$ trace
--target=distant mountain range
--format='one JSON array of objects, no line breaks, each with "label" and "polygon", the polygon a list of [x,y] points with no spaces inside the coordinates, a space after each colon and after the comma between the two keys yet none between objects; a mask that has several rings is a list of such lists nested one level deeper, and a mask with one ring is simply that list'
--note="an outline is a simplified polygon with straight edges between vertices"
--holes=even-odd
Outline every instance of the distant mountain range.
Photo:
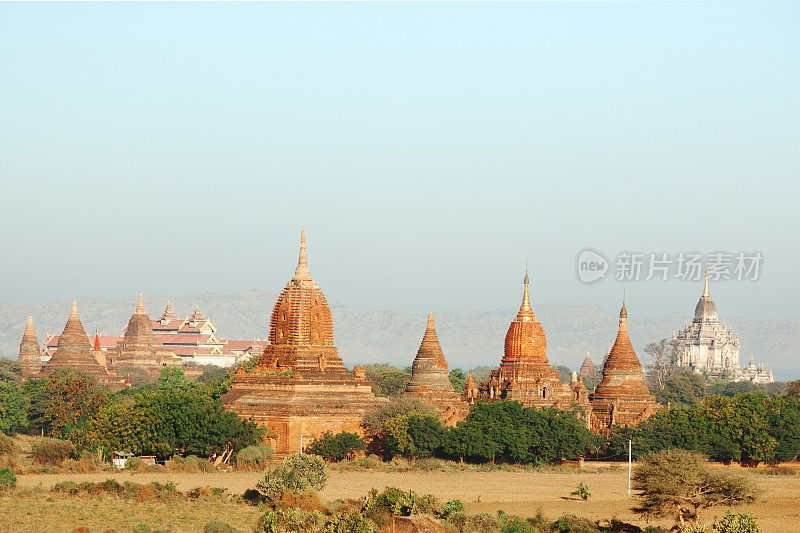
[{"label": "distant mountain range", "polygon": [[[335,343],[346,364],[371,363],[387,363],[403,367],[412,363],[425,329],[426,316],[395,310],[365,311],[332,304],[335,333]],[[534,309],[547,335],[548,356],[551,363],[578,369],[588,350],[594,363],[599,364],[616,335],[618,315],[595,306],[537,302]],[[451,368],[461,367],[465,369],[484,365],[497,366],[502,355],[505,332],[516,313],[516,307],[501,310],[479,311],[468,309],[443,310],[435,313],[438,336]],[[268,320],[277,295],[268,291],[253,290],[231,295],[203,294],[170,299],[177,315],[187,317],[197,305],[217,328],[218,337],[235,339],[265,338],[267,334]],[[756,321],[738,317],[728,317],[723,321],[738,334],[742,342],[741,359],[746,365],[752,353],[757,363],[763,362],[774,371],[776,380],[800,379],[800,319]],[[43,344],[47,333],[60,334],[68,315],[71,301],[54,300],[31,306],[0,304],[0,355],[15,359],[28,314],[34,314],[36,330]],[[93,334],[97,327],[105,335],[120,335],[135,307],[136,297],[126,298],[87,297],[78,301],[81,319],[88,333]],[[692,308],[684,314],[676,313],[653,319],[629,318],[629,331],[633,344],[643,363],[648,362],[643,348],[650,342],[669,337],[691,319]],[[160,316],[166,304],[167,297],[146,295],[145,301],[148,312],[154,319]]]}]

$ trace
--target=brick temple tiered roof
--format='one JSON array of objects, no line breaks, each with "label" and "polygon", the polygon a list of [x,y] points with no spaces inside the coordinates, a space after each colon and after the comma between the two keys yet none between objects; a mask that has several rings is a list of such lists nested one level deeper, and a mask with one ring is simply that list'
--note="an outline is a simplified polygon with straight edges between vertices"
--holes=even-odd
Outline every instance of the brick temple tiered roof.
[{"label": "brick temple tiered roof", "polygon": [[171,351],[165,348],[162,342],[153,332],[151,320],[145,309],[142,295],[140,291],[136,309],[130,318],[123,337],[108,354],[114,366],[126,366],[142,368],[153,374],[159,373],[163,367],[172,366],[182,366],[182,359]]},{"label": "brick temple tiered roof", "polygon": [[433,406],[439,413],[440,418],[445,425],[454,426],[460,420],[466,417],[469,411],[468,405],[459,393],[456,393],[449,379],[448,364],[441,348],[435,328],[433,313],[428,315],[426,330],[416,356],[412,365],[412,376],[402,396],[417,398],[422,402]]},{"label": "brick temple tiered roof", "polygon": [[300,451],[315,438],[327,431],[361,433],[363,416],[388,400],[374,396],[362,368],[357,367],[353,375],[346,371],[333,343],[333,329],[331,313],[324,295],[312,278],[308,266],[305,235],[302,231],[299,261],[294,275],[280,294],[271,314],[268,344],[255,367],[249,373],[242,369],[235,375],[230,391],[222,397],[225,407],[243,417],[252,418],[260,425],[267,428],[267,439],[278,454],[283,455]]},{"label": "brick temple tiered roof", "polygon": [[28,316],[26,326],[20,346],[18,360],[22,370],[23,377],[37,374],[41,371],[42,365],[41,357],[42,353],[34,327],[33,316]]},{"label": "brick temple tiered roof", "polygon": [[505,338],[504,354],[499,369],[492,372],[488,383],[479,396],[492,400],[502,399],[519,401],[526,406],[568,408],[574,404],[588,406],[586,400],[575,393],[569,385],[560,381],[558,372],[550,367],[546,354],[546,338],[542,327],[534,314],[530,303],[528,274],[525,272],[523,300],[518,313],[510,325]]},{"label": "brick temple tiered roof", "polygon": [[624,301],[621,309],[617,335],[613,346],[603,366],[602,379],[590,397],[592,410],[590,427],[596,432],[607,435],[613,425],[631,426],[650,416],[662,407],[650,393],[643,380],[642,367],[629,339],[627,328],[627,310]]},{"label": "brick temple tiered roof", "polygon": [[81,373],[93,378],[101,385],[107,386],[113,390],[120,390],[126,386],[126,378],[116,375],[115,371],[110,371],[94,356],[92,343],[81,322],[78,313],[77,303],[73,301],[71,312],[63,331],[59,337],[57,348],[50,359],[42,368],[41,372],[37,377],[47,377],[58,371],[71,371]]}]

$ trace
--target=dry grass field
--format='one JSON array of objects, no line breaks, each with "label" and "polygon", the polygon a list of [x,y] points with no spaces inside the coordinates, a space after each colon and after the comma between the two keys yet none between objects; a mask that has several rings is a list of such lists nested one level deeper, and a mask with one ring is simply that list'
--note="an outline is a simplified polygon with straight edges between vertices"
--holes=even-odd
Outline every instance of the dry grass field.
[{"label": "dry grass field", "polygon": [[[332,471],[326,489],[320,494],[323,502],[362,497],[371,489],[392,486],[433,494],[441,500],[460,499],[465,503],[469,513],[495,513],[499,510],[524,516],[533,516],[539,510],[553,520],[565,512],[593,519],[617,518],[643,527],[647,524],[630,510],[634,500],[627,495],[627,470],[621,466],[583,471],[570,469],[536,472],[514,472],[498,471],[430,472]],[[120,472],[118,473],[21,475],[15,495],[0,495],[0,531],[70,531],[79,526],[86,526],[91,531],[167,531],[202,531],[205,524],[214,519],[228,522],[240,531],[251,531],[261,513],[257,508],[216,500],[184,502],[174,505],[156,502],[125,501],[109,497],[70,497],[34,490],[38,487],[46,489],[63,480],[100,482],[112,476],[119,481],[174,483],[182,491],[204,486],[223,487],[234,494],[255,486],[259,473],[243,472],[197,474]],[[753,477],[763,493],[756,503],[738,509],[756,515],[764,532],[785,532],[800,531],[800,475],[796,472],[782,475],[768,474],[766,469],[743,469],[734,466],[729,468]],[[587,502],[571,499],[569,495],[581,481],[590,487],[591,496]],[[706,513],[705,520],[724,514],[724,508]]]}]

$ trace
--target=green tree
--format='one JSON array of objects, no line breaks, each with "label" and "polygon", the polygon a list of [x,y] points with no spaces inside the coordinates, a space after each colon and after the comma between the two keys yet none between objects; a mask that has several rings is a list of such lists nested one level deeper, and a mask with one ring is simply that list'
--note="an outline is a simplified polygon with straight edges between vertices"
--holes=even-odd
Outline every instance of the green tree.
[{"label": "green tree", "polygon": [[678,449],[671,449],[652,453],[644,457],[634,469],[633,486],[639,493],[641,504],[635,511],[658,516],[673,515],[678,523],[682,524],[686,521],[696,522],[702,510],[717,505],[733,506],[754,501],[756,493],[755,488],[747,478],[733,476],[723,471],[710,469],[703,455]]},{"label": "green tree", "polygon": [[0,381],[0,432],[10,434],[25,428],[28,422],[27,413],[29,406],[29,401],[17,383],[12,381]]},{"label": "green tree", "polygon": [[12,382],[17,384],[20,383],[22,375],[22,368],[18,362],[4,357],[0,357],[0,383],[5,382]]},{"label": "green tree", "polygon": [[388,403],[382,404],[377,410],[366,414],[363,420],[363,424],[372,434],[377,434],[384,430],[387,423],[394,418],[401,415],[411,413],[418,413],[424,415],[434,415],[433,408],[417,399],[400,396],[398,397],[390,398]]},{"label": "green tree", "polygon": [[364,440],[358,435],[351,433],[343,432],[336,434],[329,432],[325,432],[324,434],[313,441],[308,448],[309,453],[321,456],[328,461],[340,461],[351,458],[358,451],[363,451],[366,446]]},{"label": "green tree", "polygon": [[106,405],[107,400],[105,394],[91,378],[73,372],[59,372],[47,380],[46,389],[50,400],[44,412],[51,429],[51,435],[57,438],[72,441],[75,446],[81,449],[89,448],[94,439],[90,434],[90,426],[96,418],[101,409]]},{"label": "green tree", "polygon": [[445,431],[438,419],[434,416],[415,413],[410,413],[393,418],[387,425],[385,431],[385,440],[384,449],[391,455],[398,454],[415,458],[432,456],[441,446]]},{"label": "green tree", "polygon": [[50,421],[47,414],[47,409],[51,402],[51,394],[48,390],[48,384],[47,380],[39,379],[26,380],[22,387],[23,394],[29,399],[29,404],[27,414],[27,426],[30,431],[37,433],[49,434],[51,429],[50,425]]},{"label": "green tree", "polygon": [[449,371],[449,379],[454,390],[460,394],[463,390],[463,388],[467,380],[467,376],[461,368],[457,368]]},{"label": "green tree", "polygon": [[706,396],[706,381],[704,377],[687,369],[679,369],[674,372],[665,379],[663,388],[660,389],[656,388],[650,390],[661,404],[665,405],[669,404],[672,407],[682,407],[701,402]]},{"label": "green tree", "polygon": [[194,384],[185,378],[184,370],[180,367],[164,367],[161,371],[156,382],[156,387],[160,389],[186,389],[191,388]]},{"label": "green tree", "polygon": [[399,394],[404,390],[411,377],[410,370],[401,369],[383,364],[377,364],[375,365],[364,365],[366,378],[371,383],[373,392],[377,396],[387,397]]}]

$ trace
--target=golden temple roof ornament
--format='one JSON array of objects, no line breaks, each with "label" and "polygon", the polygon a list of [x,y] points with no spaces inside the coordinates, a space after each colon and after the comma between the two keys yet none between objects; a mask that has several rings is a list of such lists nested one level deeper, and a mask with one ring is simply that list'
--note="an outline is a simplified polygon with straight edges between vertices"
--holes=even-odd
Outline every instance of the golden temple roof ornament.
[{"label": "golden temple roof ornament", "polygon": [[536,320],[530,303],[529,290],[529,279],[526,267],[524,282],[524,291],[522,303],[517,316],[517,320],[527,322]]}]

